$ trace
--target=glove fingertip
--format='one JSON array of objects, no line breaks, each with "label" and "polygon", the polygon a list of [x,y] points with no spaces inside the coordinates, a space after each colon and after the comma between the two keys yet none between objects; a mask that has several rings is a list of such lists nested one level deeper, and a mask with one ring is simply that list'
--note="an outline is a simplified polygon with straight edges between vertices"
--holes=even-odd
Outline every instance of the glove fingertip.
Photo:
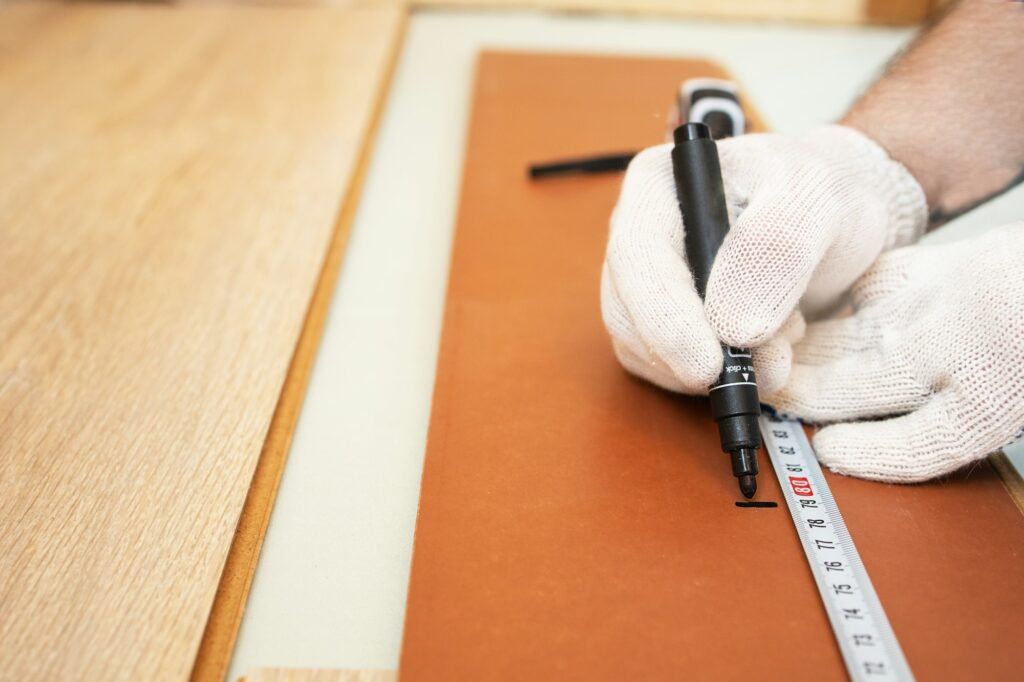
[{"label": "glove fingertip", "polygon": [[716,381],[722,370],[723,356],[720,343],[710,334],[693,345],[693,356],[682,360],[684,373],[696,383],[705,387],[709,387]]},{"label": "glove fingertip", "polygon": [[777,332],[779,324],[775,321],[755,315],[749,315],[742,322],[737,324],[735,320],[712,322],[721,339],[730,346],[747,348],[759,346],[765,343]]},{"label": "glove fingertip", "polygon": [[856,443],[856,437],[846,424],[837,424],[822,428],[815,434],[812,440],[816,456],[820,463],[834,473],[849,476],[878,479],[883,477],[878,476],[877,464],[864,457]]},{"label": "glove fingertip", "polygon": [[807,330],[807,324],[803,315],[799,309],[795,309],[782,325],[779,332],[781,337],[788,341],[791,345],[800,342],[806,334]]},{"label": "glove fingertip", "polygon": [[885,426],[885,422],[852,422],[829,426],[822,429],[813,437],[813,444],[819,461],[833,473],[884,482],[905,484],[922,482],[952,469],[948,466],[940,470],[933,468],[910,448],[893,442]]},{"label": "glove fingertip", "polygon": [[830,468],[841,466],[845,463],[845,450],[842,446],[842,441],[836,438],[837,432],[840,437],[842,436],[842,425],[834,425],[819,429],[812,438],[812,442],[819,461]]},{"label": "glove fingertip", "polygon": [[764,396],[769,396],[779,391],[785,385],[791,371],[793,355],[791,345],[782,339],[774,339],[767,344],[753,350],[753,359],[756,372],[759,390]]},{"label": "glove fingertip", "polygon": [[763,345],[776,335],[790,317],[792,310],[776,310],[770,305],[765,303],[756,291],[750,291],[745,287],[740,286],[730,289],[725,289],[716,283],[715,277],[709,283],[705,300],[705,310],[709,323],[720,339],[727,344],[737,347],[754,347]]},{"label": "glove fingertip", "polygon": [[629,374],[650,382],[664,389],[675,392],[689,392],[669,368],[658,360],[631,346],[614,338],[612,344],[615,355],[620,364]]}]

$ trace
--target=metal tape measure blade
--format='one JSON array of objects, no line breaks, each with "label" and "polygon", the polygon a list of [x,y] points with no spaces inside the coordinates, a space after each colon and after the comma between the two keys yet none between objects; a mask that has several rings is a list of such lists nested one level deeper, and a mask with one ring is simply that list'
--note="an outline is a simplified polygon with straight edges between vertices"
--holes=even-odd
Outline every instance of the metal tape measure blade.
[{"label": "metal tape measure blade", "polygon": [[852,680],[914,680],[912,674],[821,470],[820,466],[799,422],[781,419],[766,414],[759,418],[763,439],[842,654]]}]

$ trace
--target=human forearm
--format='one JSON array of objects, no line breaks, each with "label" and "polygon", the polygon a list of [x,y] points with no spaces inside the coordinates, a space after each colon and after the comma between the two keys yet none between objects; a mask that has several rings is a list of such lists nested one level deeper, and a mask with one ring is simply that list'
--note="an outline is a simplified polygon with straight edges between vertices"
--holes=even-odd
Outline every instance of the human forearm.
[{"label": "human forearm", "polygon": [[1024,175],[1024,46],[1024,3],[1001,0],[966,0],[912,45],[847,113],[842,122],[867,134],[910,170],[925,192],[933,227],[1017,183]]}]

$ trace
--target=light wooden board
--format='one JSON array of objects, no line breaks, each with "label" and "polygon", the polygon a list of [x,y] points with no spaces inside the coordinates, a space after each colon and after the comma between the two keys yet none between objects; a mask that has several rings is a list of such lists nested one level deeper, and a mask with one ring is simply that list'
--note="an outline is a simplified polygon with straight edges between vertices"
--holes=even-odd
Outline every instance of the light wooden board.
[{"label": "light wooden board", "polygon": [[294,682],[396,682],[397,678],[395,671],[385,670],[325,670],[303,669],[255,669],[244,676],[239,682]]},{"label": "light wooden board", "polygon": [[246,495],[284,381],[400,28],[403,12],[392,7],[286,9],[282,7],[17,4],[0,9],[0,241],[0,626],[0,679],[184,679],[190,672]]}]

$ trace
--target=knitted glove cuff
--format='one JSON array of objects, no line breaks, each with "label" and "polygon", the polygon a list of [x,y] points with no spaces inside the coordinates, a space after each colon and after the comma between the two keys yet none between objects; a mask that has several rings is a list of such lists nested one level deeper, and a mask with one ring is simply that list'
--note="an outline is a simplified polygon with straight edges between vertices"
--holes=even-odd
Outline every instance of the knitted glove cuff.
[{"label": "knitted glove cuff", "polygon": [[872,191],[876,192],[886,206],[889,220],[883,252],[913,243],[924,233],[928,220],[928,209],[923,189],[907,168],[891,158],[881,146],[869,137],[850,127],[836,124],[823,127],[814,132],[841,143],[851,151],[853,157],[872,169],[867,178]]}]

